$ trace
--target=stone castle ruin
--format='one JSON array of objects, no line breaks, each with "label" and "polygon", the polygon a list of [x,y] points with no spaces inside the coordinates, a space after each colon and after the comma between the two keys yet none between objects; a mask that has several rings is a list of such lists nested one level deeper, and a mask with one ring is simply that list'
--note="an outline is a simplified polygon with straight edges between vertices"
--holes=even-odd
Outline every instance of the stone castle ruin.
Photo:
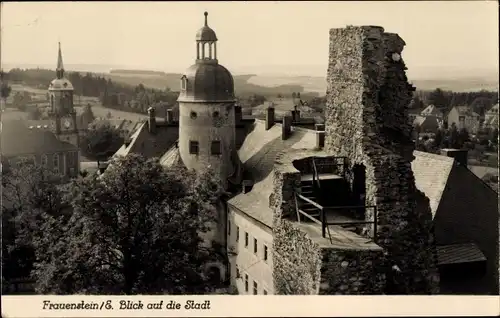
[{"label": "stone castle ruin", "polygon": [[436,253],[431,223],[432,219],[429,201],[416,187],[411,165],[414,147],[411,137],[411,125],[408,118],[408,106],[415,88],[408,83],[402,53],[405,43],[397,34],[386,33],[382,27],[362,26],[330,30],[329,63],[327,78],[327,100],[324,130],[318,127],[318,148],[313,150],[290,150],[278,156],[274,168],[274,193],[270,199],[270,206],[274,209],[273,228],[273,271],[276,294],[436,294],[439,290],[439,277],[436,265]]}]

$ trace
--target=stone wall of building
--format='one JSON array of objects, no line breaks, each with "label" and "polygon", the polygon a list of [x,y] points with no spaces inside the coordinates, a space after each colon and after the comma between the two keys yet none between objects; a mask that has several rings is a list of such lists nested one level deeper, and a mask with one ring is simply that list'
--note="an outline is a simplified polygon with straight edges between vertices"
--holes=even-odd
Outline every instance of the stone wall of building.
[{"label": "stone wall of building", "polygon": [[[325,151],[335,156],[347,156],[350,169],[356,165],[363,165],[366,170],[366,204],[377,206],[378,224],[377,241],[386,251],[386,257],[378,259],[376,266],[383,274],[387,274],[388,282],[385,289],[385,293],[408,294],[430,294],[438,292],[438,277],[435,262],[435,249],[431,227],[431,215],[428,200],[416,189],[411,164],[414,145],[411,141],[411,126],[408,119],[408,106],[414,89],[407,81],[404,62],[400,56],[405,42],[397,35],[385,33],[382,27],[364,26],[330,30],[330,52],[327,82],[327,102],[325,112]],[[367,219],[373,219],[373,215],[367,214]]]},{"label": "stone wall of building", "polygon": [[384,293],[385,283],[385,276],[378,267],[378,261],[382,256],[382,251],[362,250],[342,250],[322,249],[322,256],[321,279],[319,294],[324,295],[359,295],[368,294],[375,295]]}]

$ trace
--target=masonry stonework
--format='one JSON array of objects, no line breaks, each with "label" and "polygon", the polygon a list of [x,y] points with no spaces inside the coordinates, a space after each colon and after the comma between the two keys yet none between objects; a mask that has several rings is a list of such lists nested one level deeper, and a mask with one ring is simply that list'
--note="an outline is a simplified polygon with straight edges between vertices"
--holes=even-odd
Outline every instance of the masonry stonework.
[{"label": "masonry stonework", "polygon": [[334,160],[324,152],[316,152],[312,153],[304,150],[289,150],[277,156],[274,169],[273,190],[270,200],[270,207],[274,210],[273,219],[273,283],[275,290],[275,294],[287,294],[306,295],[329,294],[354,295],[363,294],[382,294],[385,286],[385,276],[379,268],[377,260],[384,258],[383,250],[374,244],[369,248],[362,249],[350,248],[344,248],[327,243],[323,240],[312,236],[293,220],[297,212],[294,199],[294,192],[300,192],[300,171],[294,166],[315,154],[318,160],[327,161]]},{"label": "masonry stonework", "polygon": [[[384,33],[384,28],[373,26],[364,26],[330,30],[330,52],[327,82],[327,103],[325,111],[325,151],[335,156],[344,156],[348,158],[348,166],[351,170],[356,165],[364,165],[366,175],[366,205],[376,205],[378,212],[378,222],[377,241],[386,250],[385,257],[375,261],[375,267],[379,269],[380,274],[387,274],[385,293],[396,294],[433,294],[438,292],[438,277],[435,260],[435,248],[431,226],[431,215],[428,199],[416,189],[411,163],[413,156],[414,145],[411,139],[411,126],[408,119],[408,107],[414,88],[408,83],[405,73],[406,68],[400,55],[406,43],[396,34]],[[367,214],[367,219],[373,219],[373,215]]]}]

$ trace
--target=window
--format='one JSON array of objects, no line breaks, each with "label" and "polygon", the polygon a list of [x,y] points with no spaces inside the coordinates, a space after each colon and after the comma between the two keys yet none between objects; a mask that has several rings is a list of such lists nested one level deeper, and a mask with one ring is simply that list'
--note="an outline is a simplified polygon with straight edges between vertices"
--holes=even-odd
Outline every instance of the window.
[{"label": "window", "polygon": [[219,112],[218,111],[214,111],[213,113],[213,117],[216,118],[220,117],[219,116]]},{"label": "window", "polygon": [[238,265],[236,265],[236,278],[239,278],[240,276],[240,271]]},{"label": "window", "polygon": [[253,283],[253,294],[256,295],[258,294],[258,284],[255,280]]},{"label": "window", "polygon": [[239,230],[239,226],[236,226],[236,242],[240,241],[239,240],[239,236],[240,232]]},{"label": "window", "polygon": [[232,221],[228,220],[228,236],[232,235],[231,234],[231,222]]},{"label": "window", "polygon": [[245,291],[248,292],[249,290],[249,285],[248,287],[249,279],[248,274],[245,274]]},{"label": "window", "polygon": [[258,242],[256,238],[254,238],[254,253],[257,254],[258,248]]},{"label": "window", "polygon": [[75,154],[74,152],[69,152],[67,156],[68,158],[68,164],[69,166],[73,166],[74,162],[74,158]]},{"label": "window", "polygon": [[54,173],[58,174],[59,172],[59,156],[58,154],[54,154],[53,157],[53,169]]},{"label": "window", "polygon": [[268,259],[268,248],[265,244],[264,246],[264,260],[267,261]]},{"label": "window", "polygon": [[198,154],[199,152],[199,145],[198,141],[190,141],[189,144],[189,153],[192,154]]},{"label": "window", "polygon": [[249,241],[249,236],[247,232],[245,232],[245,247],[248,247]]},{"label": "window", "polygon": [[181,90],[186,90],[187,84],[187,80],[186,76],[182,76],[181,79]]},{"label": "window", "polygon": [[196,119],[197,117],[197,113],[193,111],[191,111],[190,114],[190,118],[192,119]]},{"label": "window", "polygon": [[70,168],[69,170],[70,172],[70,176],[74,176],[75,174],[75,169],[74,168]]},{"label": "window", "polygon": [[214,155],[220,155],[221,153],[221,142],[219,141],[212,141],[211,146],[211,154]]},{"label": "window", "polygon": [[263,289],[263,294],[265,295],[269,294],[268,293],[266,289]]},{"label": "window", "polygon": [[42,155],[41,160],[41,164],[44,168],[45,166],[46,168],[48,161],[47,155]]}]

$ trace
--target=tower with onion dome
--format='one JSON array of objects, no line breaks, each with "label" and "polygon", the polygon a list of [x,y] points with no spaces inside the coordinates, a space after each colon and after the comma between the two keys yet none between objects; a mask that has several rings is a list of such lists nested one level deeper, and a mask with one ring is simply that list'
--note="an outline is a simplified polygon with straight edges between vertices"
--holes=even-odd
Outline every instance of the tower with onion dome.
[{"label": "tower with onion dome", "polygon": [[50,111],[49,115],[52,121],[52,128],[58,139],[68,142],[79,147],[79,140],[76,113],[73,101],[73,86],[69,80],[65,76],[65,71],[64,69],[60,42],[59,44],[57,65],[56,70],[56,77],[49,85],[48,92],[50,107]]},{"label": "tower with onion dome", "polygon": [[216,33],[208,25],[208,13],[204,12],[205,20],[204,26],[196,33],[196,61],[185,73],[181,78],[181,86],[179,98],[179,150],[182,161],[187,168],[201,171],[209,166],[218,174],[226,187],[227,181],[235,172],[237,165],[237,156],[235,144],[235,101],[233,77],[230,72],[218,62]]}]

